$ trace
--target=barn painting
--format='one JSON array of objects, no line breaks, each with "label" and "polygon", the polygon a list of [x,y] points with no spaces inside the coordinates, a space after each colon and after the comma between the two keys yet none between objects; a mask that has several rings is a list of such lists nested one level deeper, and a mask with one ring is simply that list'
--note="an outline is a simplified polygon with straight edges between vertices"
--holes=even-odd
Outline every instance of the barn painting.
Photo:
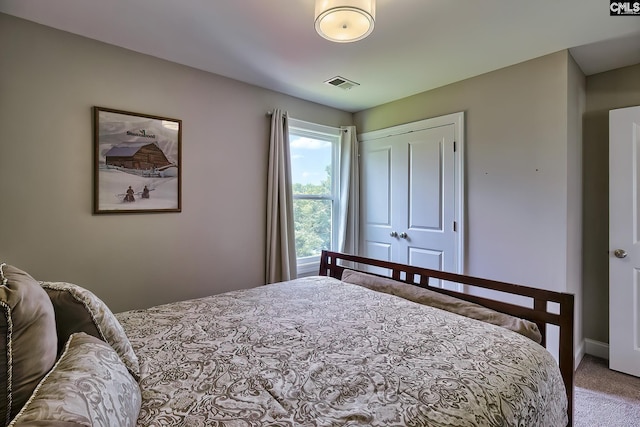
[{"label": "barn painting", "polygon": [[94,213],[181,212],[181,120],[135,113],[98,107],[94,107]]},{"label": "barn painting", "polygon": [[137,141],[135,142],[124,142],[117,145],[110,149],[105,155],[105,164],[108,166],[121,167],[126,169],[143,170],[153,170],[171,165],[171,163],[167,158],[156,142]]}]

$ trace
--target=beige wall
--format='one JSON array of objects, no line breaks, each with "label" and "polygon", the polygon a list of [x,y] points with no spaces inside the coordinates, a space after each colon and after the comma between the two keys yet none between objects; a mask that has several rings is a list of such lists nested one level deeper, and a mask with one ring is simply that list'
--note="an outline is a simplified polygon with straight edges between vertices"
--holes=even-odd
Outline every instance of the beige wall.
[{"label": "beige wall", "polygon": [[[0,259],[28,271],[38,279],[74,282],[92,290],[116,311],[216,293],[230,289],[264,284],[264,252],[266,228],[266,178],[269,128],[268,110],[278,107],[288,110],[295,118],[336,126],[352,124],[351,114],[242,83],[0,14]],[[92,105],[176,118],[183,119],[183,212],[174,214],[92,215]]]},{"label": "beige wall", "polygon": [[609,212],[608,199],[609,110],[640,105],[640,64],[590,76],[586,80],[587,103],[583,121],[584,143],[583,161],[584,165],[584,240],[583,244],[584,258],[583,270],[584,286],[584,332],[586,337],[607,344],[609,340],[609,280],[608,276],[609,256],[608,233]]},{"label": "beige wall", "polygon": [[353,117],[360,133],[459,111],[465,111],[467,240],[465,273],[550,289],[566,290],[567,246],[567,80],[570,58],[567,52],[556,53],[357,113]]}]

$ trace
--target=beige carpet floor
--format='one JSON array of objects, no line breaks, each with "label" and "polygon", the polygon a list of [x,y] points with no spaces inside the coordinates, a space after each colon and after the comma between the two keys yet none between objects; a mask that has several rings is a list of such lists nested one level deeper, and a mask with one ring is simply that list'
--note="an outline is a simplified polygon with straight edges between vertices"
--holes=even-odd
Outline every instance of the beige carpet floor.
[{"label": "beige carpet floor", "polygon": [[640,378],[609,370],[607,360],[597,358],[586,354],[575,373],[574,427],[640,427]]}]

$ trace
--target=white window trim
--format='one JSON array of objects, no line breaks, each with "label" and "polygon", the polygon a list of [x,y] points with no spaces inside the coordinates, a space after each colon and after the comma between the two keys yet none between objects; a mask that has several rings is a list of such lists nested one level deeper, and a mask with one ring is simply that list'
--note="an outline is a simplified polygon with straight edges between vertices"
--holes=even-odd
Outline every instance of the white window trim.
[{"label": "white window trim", "polygon": [[[340,156],[340,143],[341,129],[291,118],[289,120],[289,129],[291,133],[316,139],[325,139],[332,142],[332,195],[292,196],[296,199],[332,200],[332,246],[337,245],[339,228],[338,226],[339,208],[340,166],[339,162]],[[301,277],[319,274],[320,256],[299,257],[297,259],[297,275]]]}]

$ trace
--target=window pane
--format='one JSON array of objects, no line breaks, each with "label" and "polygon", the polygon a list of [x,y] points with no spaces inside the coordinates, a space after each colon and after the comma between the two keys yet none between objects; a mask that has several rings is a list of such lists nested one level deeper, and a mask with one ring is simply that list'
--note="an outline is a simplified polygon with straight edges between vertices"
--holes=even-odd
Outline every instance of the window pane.
[{"label": "window pane", "polygon": [[293,194],[316,194],[331,195],[331,185],[330,178],[332,159],[332,145],[329,141],[317,139],[291,134],[290,141]]},{"label": "window pane", "polygon": [[332,225],[332,201],[328,200],[321,200],[295,199],[293,202],[295,230],[296,254],[297,258],[320,255],[322,249],[331,249]]}]

